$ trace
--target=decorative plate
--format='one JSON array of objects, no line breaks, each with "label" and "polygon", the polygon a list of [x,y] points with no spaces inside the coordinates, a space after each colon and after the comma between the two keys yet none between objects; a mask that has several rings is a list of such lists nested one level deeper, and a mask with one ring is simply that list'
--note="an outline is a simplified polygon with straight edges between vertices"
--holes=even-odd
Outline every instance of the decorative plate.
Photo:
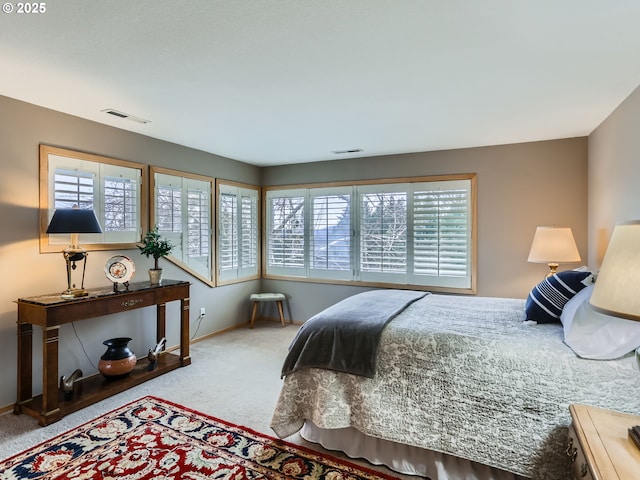
[{"label": "decorative plate", "polygon": [[117,255],[110,258],[105,265],[105,273],[107,278],[114,283],[126,283],[132,278],[135,272],[135,266],[133,262],[128,256]]}]

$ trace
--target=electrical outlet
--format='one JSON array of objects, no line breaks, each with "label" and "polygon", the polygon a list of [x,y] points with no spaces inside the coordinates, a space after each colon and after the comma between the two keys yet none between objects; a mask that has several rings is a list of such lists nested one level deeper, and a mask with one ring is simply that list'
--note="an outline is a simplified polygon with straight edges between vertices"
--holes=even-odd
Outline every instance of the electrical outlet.
[{"label": "electrical outlet", "polygon": [[201,307],[200,310],[200,316],[204,316],[205,314],[205,307]]}]

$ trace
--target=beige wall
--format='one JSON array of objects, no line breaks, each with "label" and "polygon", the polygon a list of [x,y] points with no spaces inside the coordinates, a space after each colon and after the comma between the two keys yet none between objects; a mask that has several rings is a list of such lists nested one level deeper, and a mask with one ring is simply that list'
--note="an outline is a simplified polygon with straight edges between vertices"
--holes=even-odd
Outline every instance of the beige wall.
[{"label": "beige wall", "polygon": [[[0,364],[6,367],[0,371],[0,408],[12,404],[16,398],[16,306],[14,300],[21,297],[62,291],[67,287],[63,255],[56,253],[40,254],[38,243],[38,145],[43,143],[148,164],[156,165],[253,184],[260,184],[260,169],[250,165],[77,118],[0,96],[0,220],[0,277],[2,281],[0,294]],[[155,343],[155,312],[151,309],[139,309],[128,315],[116,315],[78,322],[75,327],[82,346],[69,325],[63,326],[60,333],[60,375],[69,373],[80,367],[86,375],[97,371],[96,365],[105,348],[101,342],[114,336],[129,336],[134,353],[143,354]],[[259,289],[259,280],[211,289],[165,260],[165,277],[191,281],[191,336],[202,336],[248,320],[248,296]],[[114,254],[125,254],[132,258],[137,268],[135,280],[145,280],[152,260],[142,257],[136,249],[125,251],[91,252],[87,261],[87,276],[85,284],[89,288],[109,285],[103,270],[106,260]],[[168,345],[177,345],[179,337],[178,321],[168,321]],[[36,328],[34,371],[36,379],[40,378],[41,366],[39,341],[40,331]],[[167,318],[177,320],[177,305],[169,304]],[[196,317],[204,305],[208,314],[200,323]],[[34,388],[35,393],[41,392],[39,382]],[[83,346],[89,355],[88,360],[82,351]]]},{"label": "beige wall", "polygon": [[[263,185],[281,185],[302,183],[461,173],[477,173],[478,187],[478,295],[525,298],[529,291],[546,273],[548,266],[526,262],[535,228],[540,225],[568,226],[572,228],[583,262],[587,263],[587,138],[573,138],[561,140],[367,158],[264,168]],[[263,289],[284,291],[292,296],[292,313],[296,319],[303,320],[335,301],[363,289],[270,280],[263,280]],[[562,265],[561,269],[572,268],[578,265]],[[296,301],[304,297],[304,302]]]},{"label": "beige wall", "polygon": [[588,169],[589,199],[588,203],[589,221],[588,243],[590,264],[596,267],[600,265],[608,244],[611,234],[616,223],[640,219],[640,86],[590,135],[588,145],[589,152]]}]

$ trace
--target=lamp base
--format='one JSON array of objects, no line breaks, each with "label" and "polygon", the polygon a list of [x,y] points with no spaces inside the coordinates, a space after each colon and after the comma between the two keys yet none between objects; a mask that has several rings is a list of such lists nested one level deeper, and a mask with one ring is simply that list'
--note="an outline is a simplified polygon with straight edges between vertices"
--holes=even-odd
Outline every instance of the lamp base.
[{"label": "lamp base", "polygon": [[[72,245],[62,251],[66,264],[67,278],[68,288],[61,294],[61,298],[70,299],[81,297],[89,295],[84,288],[84,279],[86,267],[86,259],[88,254],[84,248]],[[82,261],[82,273],[81,286],[79,289],[72,281],[72,271],[76,271],[76,262],[79,262]]]},{"label": "lamp base", "polygon": [[88,296],[88,292],[83,289],[71,288],[66,290],[61,294],[61,298],[70,299],[81,297]]},{"label": "lamp base", "polygon": [[548,263],[549,269],[551,270],[547,273],[547,277],[553,276],[553,275],[557,273],[557,269],[559,265],[558,263]]}]

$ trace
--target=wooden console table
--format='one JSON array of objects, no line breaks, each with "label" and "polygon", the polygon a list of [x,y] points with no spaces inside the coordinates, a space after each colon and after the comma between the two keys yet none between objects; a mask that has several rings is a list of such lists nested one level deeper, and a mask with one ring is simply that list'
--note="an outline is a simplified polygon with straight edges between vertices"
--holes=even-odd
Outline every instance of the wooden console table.
[{"label": "wooden console table", "polygon": [[[183,281],[163,280],[161,285],[152,285],[148,282],[131,283],[127,291],[114,292],[112,288],[88,289],[88,296],[65,300],[58,294],[29,297],[18,299],[18,346],[17,401],[14,406],[14,414],[25,413],[34,417],[43,426],[53,423],[66,415],[179,367],[191,364],[189,353],[189,282]],[[180,354],[161,352],[154,369],[150,370],[146,355],[138,359],[135,369],[123,378],[108,379],[99,374],[88,376],[75,383],[72,395],[67,396],[59,389],[58,350],[59,329],[62,324],[155,305],[157,309],[157,342],[166,336],[166,303],[179,300],[181,309]],[[42,395],[32,396],[33,325],[41,326],[42,330]]]}]

